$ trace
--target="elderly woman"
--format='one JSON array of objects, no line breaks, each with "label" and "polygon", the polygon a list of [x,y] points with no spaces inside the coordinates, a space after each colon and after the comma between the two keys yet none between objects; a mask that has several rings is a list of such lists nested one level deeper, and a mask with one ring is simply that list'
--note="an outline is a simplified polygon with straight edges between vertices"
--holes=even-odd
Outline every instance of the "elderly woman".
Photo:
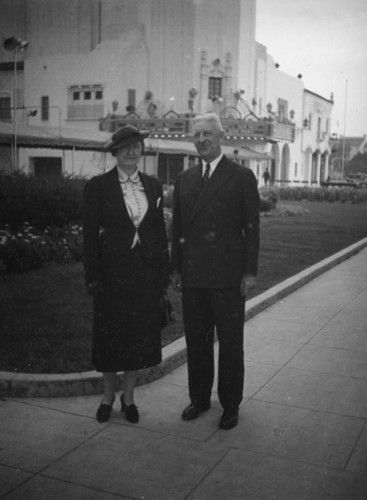
[{"label": "elderly woman", "polygon": [[117,159],[117,166],[106,173],[92,178],[86,184],[84,194],[84,257],[85,279],[88,292],[93,296],[93,328],[92,361],[96,370],[103,373],[104,394],[96,416],[99,422],[106,422],[110,417],[115,396],[116,372],[124,371],[124,385],[121,397],[121,410],[128,421],[135,423],[140,419],[134,399],[134,391],[138,370],[157,365],[161,360],[161,348],[160,299],[167,286],[169,278],[169,258],[163,211],[163,191],[158,180],[138,171],[138,165],[144,149],[143,139],[149,134],[139,132],[135,127],[125,126],[118,129],[112,136],[105,148]]}]

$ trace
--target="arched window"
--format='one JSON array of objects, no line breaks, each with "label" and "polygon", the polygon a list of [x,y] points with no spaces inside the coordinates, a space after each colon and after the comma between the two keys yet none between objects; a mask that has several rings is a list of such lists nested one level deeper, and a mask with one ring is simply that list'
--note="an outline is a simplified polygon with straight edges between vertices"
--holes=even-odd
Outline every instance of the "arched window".
[{"label": "arched window", "polygon": [[209,77],[209,99],[213,99],[215,98],[222,97],[222,78],[220,77]]}]

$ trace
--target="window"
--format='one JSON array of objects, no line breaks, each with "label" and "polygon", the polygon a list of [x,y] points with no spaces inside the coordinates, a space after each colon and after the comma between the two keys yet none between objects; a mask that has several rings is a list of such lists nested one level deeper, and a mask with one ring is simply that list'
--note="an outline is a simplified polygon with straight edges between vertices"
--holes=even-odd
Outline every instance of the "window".
[{"label": "window", "polygon": [[33,157],[34,171],[34,175],[37,177],[58,177],[62,175],[62,158],[56,157]]},{"label": "window", "polygon": [[44,121],[50,120],[49,119],[49,96],[42,96],[41,99],[41,120]]},{"label": "window", "polygon": [[0,120],[11,120],[11,98],[8,96],[2,95],[4,96],[0,96]]},{"label": "window", "polygon": [[311,130],[312,128],[312,115],[310,112],[309,116],[308,125],[308,130]]},{"label": "window", "polygon": [[209,90],[208,94],[210,99],[213,99],[217,97],[222,97],[222,78],[216,77],[209,77]]},{"label": "window", "polygon": [[101,85],[77,85],[69,87],[68,91],[68,119],[97,119],[102,118],[104,114],[103,95],[103,89]]},{"label": "window", "polygon": [[317,138],[320,142],[322,140],[321,129],[321,117],[318,117],[317,126]]},{"label": "window", "polygon": [[288,118],[288,101],[284,99],[280,98],[278,100],[278,118],[280,122],[285,122]]}]

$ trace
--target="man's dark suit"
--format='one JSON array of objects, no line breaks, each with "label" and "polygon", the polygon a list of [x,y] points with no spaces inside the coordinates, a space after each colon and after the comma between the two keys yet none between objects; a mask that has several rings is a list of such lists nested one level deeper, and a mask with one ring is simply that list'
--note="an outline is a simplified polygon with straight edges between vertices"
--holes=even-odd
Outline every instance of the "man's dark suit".
[{"label": "man's dark suit", "polygon": [[182,173],[177,180],[174,193],[172,259],[172,270],[181,273],[183,289],[183,308],[188,355],[189,385],[190,398],[193,404],[205,404],[210,398],[214,375],[213,348],[214,327],[216,327],[219,343],[218,395],[223,408],[238,407],[242,399],[244,371],[243,348],[244,301],[240,294],[241,279],[246,274],[256,276],[259,246],[259,198],[255,176],[250,169],[241,166],[223,156],[206,186],[202,188],[202,166],[198,165]]}]

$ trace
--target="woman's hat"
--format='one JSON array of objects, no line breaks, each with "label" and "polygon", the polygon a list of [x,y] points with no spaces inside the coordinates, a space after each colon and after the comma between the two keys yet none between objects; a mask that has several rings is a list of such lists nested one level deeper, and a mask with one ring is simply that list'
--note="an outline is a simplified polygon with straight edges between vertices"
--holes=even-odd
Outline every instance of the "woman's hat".
[{"label": "woman's hat", "polygon": [[149,136],[150,132],[141,132],[135,127],[130,125],[126,125],[117,129],[112,135],[110,139],[106,142],[105,147],[106,150],[111,152],[120,148],[128,146],[137,142],[144,141],[142,140]]}]

